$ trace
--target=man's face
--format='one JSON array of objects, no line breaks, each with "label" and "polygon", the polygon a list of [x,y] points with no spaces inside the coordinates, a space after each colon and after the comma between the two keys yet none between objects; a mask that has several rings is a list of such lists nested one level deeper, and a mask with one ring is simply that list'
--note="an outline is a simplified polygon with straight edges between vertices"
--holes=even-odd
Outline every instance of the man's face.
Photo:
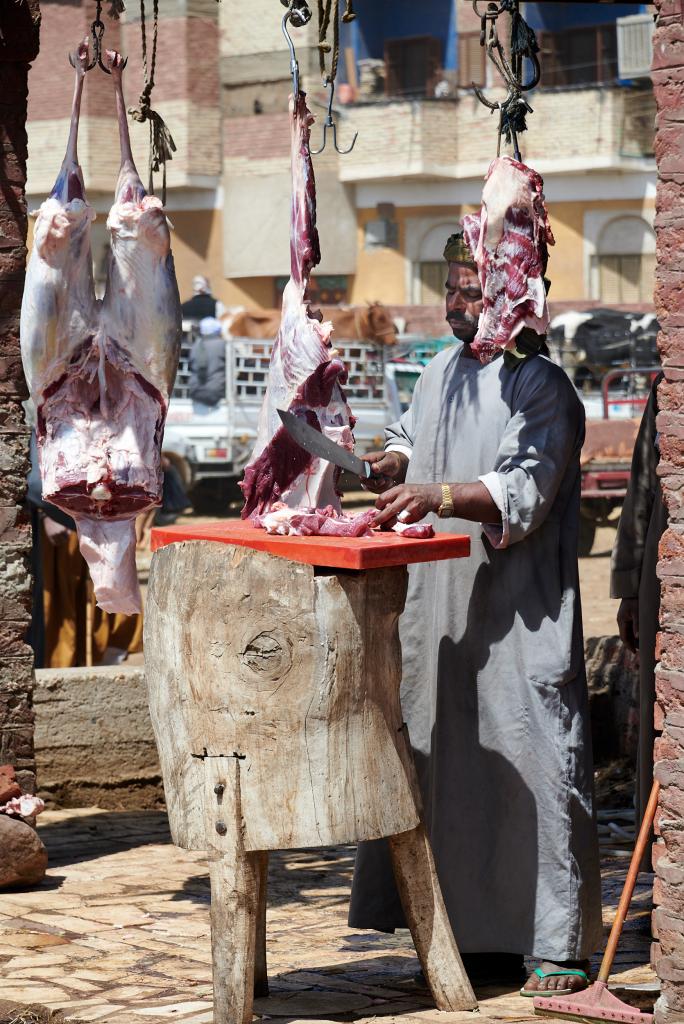
[{"label": "man's face", "polygon": [[477,332],[479,316],[482,310],[482,293],[476,271],[470,267],[455,263],[449,263],[446,287],[446,318],[455,336],[467,343],[473,341]]}]

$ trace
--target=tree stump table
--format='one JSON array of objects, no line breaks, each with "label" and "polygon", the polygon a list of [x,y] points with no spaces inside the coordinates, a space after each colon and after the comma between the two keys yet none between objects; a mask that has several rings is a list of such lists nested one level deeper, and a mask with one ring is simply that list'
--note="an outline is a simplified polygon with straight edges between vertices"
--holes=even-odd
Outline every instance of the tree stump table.
[{"label": "tree stump table", "polygon": [[265,924],[268,851],[343,844],[388,836],[398,888],[420,962],[438,1009],[474,1009],[477,1004],[449,925],[426,832],[421,822],[413,762],[399,701],[401,658],[398,627],[407,589],[406,562],[468,555],[469,543],[466,537],[441,535],[429,540],[409,540],[390,534],[371,538],[273,537],[244,523],[155,529],[145,619],[145,664],[151,715],[159,751],[172,836],[177,846],[208,853],[211,884],[211,930],[216,1024],[247,1024],[252,1018],[253,995],[267,993]]}]

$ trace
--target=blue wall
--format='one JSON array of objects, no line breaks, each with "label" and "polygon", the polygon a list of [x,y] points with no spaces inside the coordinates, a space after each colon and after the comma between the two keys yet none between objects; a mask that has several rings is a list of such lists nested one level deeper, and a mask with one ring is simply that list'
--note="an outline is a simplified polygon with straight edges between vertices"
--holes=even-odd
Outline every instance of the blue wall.
[{"label": "blue wall", "polygon": [[341,45],[353,47],[357,60],[370,57],[380,59],[384,57],[384,43],[386,39],[429,35],[443,40],[443,67],[450,68],[456,67],[456,31],[454,5],[453,0],[366,0],[356,6],[356,19],[348,25],[342,24]]},{"label": "blue wall", "polygon": [[545,3],[528,2],[525,7],[525,18],[534,30],[545,29],[549,31],[556,31],[565,27],[575,27],[585,25],[608,24],[617,18],[640,13],[646,9],[646,5],[578,2],[574,3]]}]

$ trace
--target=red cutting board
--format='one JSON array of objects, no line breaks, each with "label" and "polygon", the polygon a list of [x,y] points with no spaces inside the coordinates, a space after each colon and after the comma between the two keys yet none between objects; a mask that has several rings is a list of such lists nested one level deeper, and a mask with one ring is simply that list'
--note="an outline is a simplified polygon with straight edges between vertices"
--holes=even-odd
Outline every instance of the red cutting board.
[{"label": "red cutting board", "polygon": [[426,539],[411,539],[389,532],[375,534],[371,537],[287,536],[271,535],[240,520],[228,520],[217,522],[153,528],[151,532],[151,546],[153,551],[177,541],[207,540],[221,543],[248,547],[309,565],[361,570],[412,563],[466,557],[470,554],[470,537],[463,535],[441,533]]}]

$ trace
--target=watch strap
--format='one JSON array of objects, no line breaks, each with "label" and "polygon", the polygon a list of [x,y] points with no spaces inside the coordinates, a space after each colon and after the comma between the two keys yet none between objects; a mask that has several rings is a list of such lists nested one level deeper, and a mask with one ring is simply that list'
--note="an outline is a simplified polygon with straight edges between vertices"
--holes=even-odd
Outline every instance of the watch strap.
[{"label": "watch strap", "polygon": [[442,501],[437,511],[438,516],[441,518],[448,518],[453,516],[455,509],[451,489],[448,484],[441,484],[442,497]]}]

